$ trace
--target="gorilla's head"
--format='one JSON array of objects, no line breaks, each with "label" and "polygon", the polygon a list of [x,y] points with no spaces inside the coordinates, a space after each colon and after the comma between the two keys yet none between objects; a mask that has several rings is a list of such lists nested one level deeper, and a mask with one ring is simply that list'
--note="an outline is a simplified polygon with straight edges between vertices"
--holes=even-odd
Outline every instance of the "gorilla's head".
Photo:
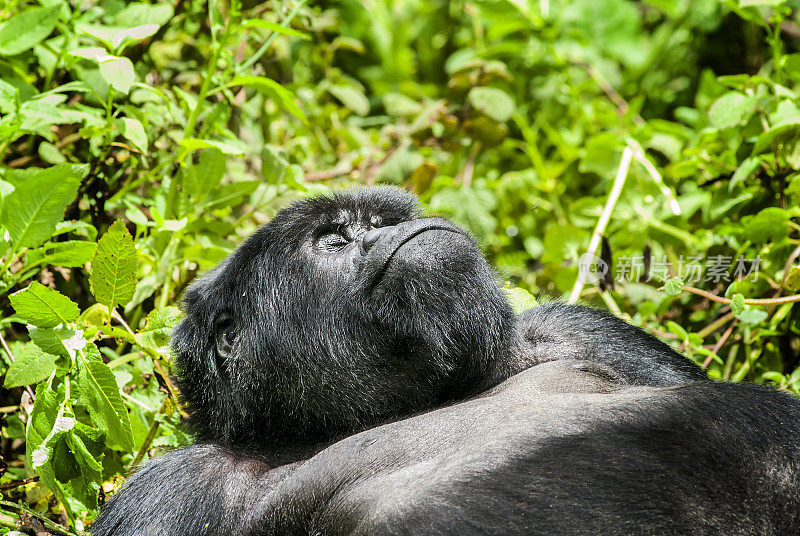
[{"label": "gorilla's head", "polygon": [[230,443],[325,439],[419,412],[490,386],[506,376],[514,328],[512,312],[474,240],[463,229],[443,219],[424,217],[411,194],[392,187],[346,190],[294,203],[257,231],[216,268],[193,284],[185,295],[185,317],[173,335],[180,385],[199,439]]}]

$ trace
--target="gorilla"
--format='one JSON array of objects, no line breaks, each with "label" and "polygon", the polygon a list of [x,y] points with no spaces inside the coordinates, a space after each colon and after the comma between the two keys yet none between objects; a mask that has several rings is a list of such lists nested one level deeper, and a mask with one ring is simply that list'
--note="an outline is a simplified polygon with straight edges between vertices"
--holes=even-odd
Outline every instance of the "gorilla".
[{"label": "gorilla", "polygon": [[696,365],[639,329],[605,313],[586,307],[549,303],[515,316],[473,237],[446,219],[424,216],[412,195],[392,187],[342,190],[294,203],[257,231],[216,268],[194,283],[184,297],[185,317],[172,335],[178,379],[197,443],[151,460],[128,480],[92,525],[93,536],[284,535],[777,535],[800,534],[800,399],[768,387],[710,381]]}]

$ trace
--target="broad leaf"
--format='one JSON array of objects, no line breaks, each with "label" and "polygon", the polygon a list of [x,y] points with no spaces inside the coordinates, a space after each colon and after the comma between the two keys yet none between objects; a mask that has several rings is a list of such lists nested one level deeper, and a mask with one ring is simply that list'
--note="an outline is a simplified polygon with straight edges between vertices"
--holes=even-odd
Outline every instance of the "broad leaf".
[{"label": "broad leaf", "polygon": [[90,281],[92,292],[98,301],[112,309],[119,304],[125,305],[133,296],[136,286],[137,257],[132,238],[122,220],[117,220],[99,241],[92,263],[92,270]]},{"label": "broad leaf", "polygon": [[95,423],[103,430],[107,432],[110,441],[125,449],[133,449],[133,440],[129,417],[121,396],[114,376],[110,368],[101,361],[87,359],[82,362],[78,372],[77,379],[80,391],[79,398],[80,403],[86,407]]},{"label": "broad leaf", "polygon": [[0,29],[0,56],[10,56],[18,54],[33,47],[43,40],[53,31],[58,20],[58,14],[61,7],[59,3],[48,7],[28,8],[8,19]]},{"label": "broad leaf", "polygon": [[492,119],[499,122],[504,122],[511,118],[514,112],[515,106],[513,99],[506,92],[496,88],[488,87],[476,87],[469,91],[468,97],[470,104],[475,108],[479,110]]},{"label": "broad leaf", "polygon": [[125,117],[121,120],[120,124],[122,135],[132,143],[141,153],[146,154],[148,147],[148,139],[143,126],[137,119]]},{"label": "broad leaf", "polygon": [[88,164],[61,164],[46,169],[32,168],[24,170],[8,170],[3,178],[14,187],[14,191],[5,197],[4,208],[0,222],[8,231],[14,249],[38,246],[52,235],[58,222],[62,220],[66,207],[74,200],[81,180],[88,172]]},{"label": "broad leaf", "polygon": [[110,56],[104,56],[98,59],[100,73],[104,81],[112,88],[124,94],[128,93],[135,79],[135,74],[133,64],[128,58],[124,57]]},{"label": "broad leaf", "polygon": [[46,379],[55,371],[57,356],[45,352],[35,344],[29,343],[16,356],[15,360],[9,367],[6,373],[4,383],[4,388],[9,388],[35,384]]},{"label": "broad leaf", "polygon": [[59,292],[34,281],[30,286],[9,296],[12,306],[20,317],[38,327],[47,328],[62,324],[74,322],[78,317],[80,312],[78,306]]},{"label": "broad leaf", "polygon": [[165,307],[153,311],[148,317],[145,326],[140,332],[136,334],[136,340],[138,344],[162,354],[168,352],[169,346],[170,334],[180,321],[181,314],[179,309],[175,307]]},{"label": "broad leaf", "polygon": [[38,264],[42,264],[65,267],[79,267],[91,261],[97,246],[94,242],[78,240],[71,240],[63,242],[53,242],[39,248],[27,252],[27,266],[33,266]]}]

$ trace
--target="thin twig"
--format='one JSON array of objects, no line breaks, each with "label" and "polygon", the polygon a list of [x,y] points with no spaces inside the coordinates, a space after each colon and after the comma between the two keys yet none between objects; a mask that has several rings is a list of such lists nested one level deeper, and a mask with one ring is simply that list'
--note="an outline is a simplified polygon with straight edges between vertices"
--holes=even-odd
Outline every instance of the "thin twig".
[{"label": "thin twig", "polygon": [[481,149],[481,141],[475,141],[470,149],[467,160],[462,173],[460,182],[463,187],[469,188],[473,178],[475,163],[475,161]]},{"label": "thin twig", "polygon": [[54,532],[63,536],[77,536],[79,534],[54,522],[43,515],[22,505],[4,500],[0,500],[0,505],[8,508],[12,508],[35,518],[38,519],[47,530]]},{"label": "thin twig", "polygon": [[711,350],[712,354],[708,356],[701,366],[706,369],[710,364],[714,356],[718,354],[719,351],[731,335],[736,324],[734,321],[727,329],[719,340]]},{"label": "thin twig", "polygon": [[6,491],[12,489],[32,483],[39,482],[39,476],[33,476],[28,478],[20,480],[0,484],[0,491]]},{"label": "thin twig", "polygon": [[680,215],[682,212],[679,204],[677,200],[670,189],[665,185],[662,177],[658,170],[646,156],[642,148],[635,141],[631,140],[630,143],[634,151],[634,159],[642,165],[646,170],[658,187],[663,195],[668,201],[670,208],[674,215]]},{"label": "thin twig", "polygon": [[[800,295],[791,295],[777,298],[757,299],[745,299],[744,303],[748,305],[778,305],[788,303],[800,302]],[[688,292],[704,297],[715,302],[728,305],[733,301],[731,299],[725,298],[697,288],[689,286],[681,286],[682,290]]]},{"label": "thin twig", "polygon": [[[603,233],[610,219],[611,214],[618,200],[627,177],[634,152],[630,146],[626,146],[623,152],[617,174],[607,201],[605,206],[592,235],[587,253],[587,257],[594,257],[600,244]],[[579,298],[585,283],[587,271],[579,268],[579,273],[569,298],[568,303],[575,303]]]},{"label": "thin twig", "polygon": [[704,328],[696,333],[699,337],[704,338],[706,337],[724,325],[735,317],[734,313],[731,312],[708,324],[705,328]]}]

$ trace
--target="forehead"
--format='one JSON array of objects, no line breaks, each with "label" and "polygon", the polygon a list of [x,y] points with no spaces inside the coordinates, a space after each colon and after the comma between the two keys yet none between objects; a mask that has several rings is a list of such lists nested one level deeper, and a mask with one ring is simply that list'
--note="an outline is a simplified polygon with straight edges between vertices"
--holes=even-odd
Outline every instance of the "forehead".
[{"label": "forehead", "polygon": [[277,248],[282,251],[293,250],[312,233],[322,225],[360,225],[384,226],[393,225],[423,216],[415,197],[410,193],[398,188],[388,187],[373,187],[336,190],[329,194],[310,198],[297,202],[282,210],[250,238],[250,245],[263,250]]},{"label": "forehead", "polygon": [[335,191],[329,195],[312,198],[300,202],[286,209],[286,223],[292,224],[297,223],[304,225],[323,223],[345,224],[352,223],[373,223],[377,221],[386,224],[394,224],[421,216],[413,195],[401,189],[385,187],[375,187],[341,190]]}]

